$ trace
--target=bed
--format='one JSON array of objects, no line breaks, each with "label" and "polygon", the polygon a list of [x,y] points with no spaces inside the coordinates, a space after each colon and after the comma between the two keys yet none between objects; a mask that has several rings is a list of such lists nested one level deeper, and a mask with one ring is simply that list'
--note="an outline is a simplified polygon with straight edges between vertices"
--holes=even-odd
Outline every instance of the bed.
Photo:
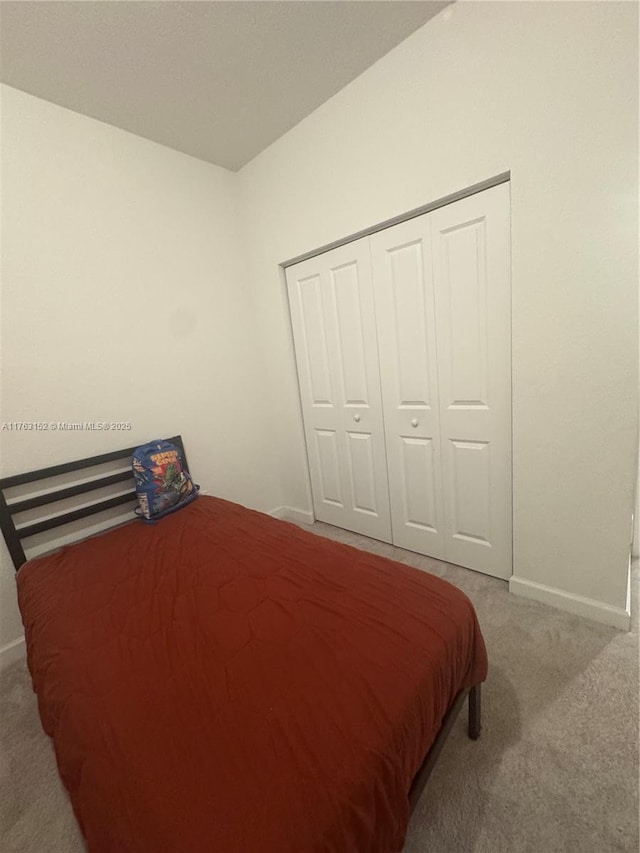
[{"label": "bed", "polygon": [[[152,526],[136,521],[25,562],[22,541],[53,521],[16,525],[15,515],[47,495],[19,501],[5,498],[8,489],[61,473],[62,466],[0,480],[0,522],[17,569],[18,598],[25,628],[29,665],[43,726],[54,742],[59,769],[90,851],[97,853],[321,853],[393,853],[401,850],[410,814],[465,698],[469,698],[469,735],[476,739],[480,732],[480,685],[487,675],[486,650],[472,604],[462,592],[441,579],[383,557],[343,545],[229,501],[206,496]],[[132,453],[132,448],[67,464],[75,471]],[[66,523],[99,511],[96,503],[54,517]]]}]

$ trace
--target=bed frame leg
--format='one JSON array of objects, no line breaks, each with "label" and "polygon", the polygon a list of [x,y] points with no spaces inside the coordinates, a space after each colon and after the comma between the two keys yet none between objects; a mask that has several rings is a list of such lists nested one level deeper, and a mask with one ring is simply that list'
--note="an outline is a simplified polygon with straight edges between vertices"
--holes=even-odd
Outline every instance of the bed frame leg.
[{"label": "bed frame leg", "polygon": [[480,736],[481,730],[481,685],[479,684],[472,687],[469,692],[468,703],[468,737],[476,741]]}]

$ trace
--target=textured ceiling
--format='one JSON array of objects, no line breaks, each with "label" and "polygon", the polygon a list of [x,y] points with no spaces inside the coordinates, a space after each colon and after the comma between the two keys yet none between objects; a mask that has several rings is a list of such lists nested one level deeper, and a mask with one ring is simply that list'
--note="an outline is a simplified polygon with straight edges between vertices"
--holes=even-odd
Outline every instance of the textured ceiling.
[{"label": "textured ceiling", "polygon": [[108,2],[6,1],[0,3],[0,78],[8,85],[221,166],[237,170],[441,10],[447,2],[340,0],[300,0],[296,2],[174,2],[170,0]]}]

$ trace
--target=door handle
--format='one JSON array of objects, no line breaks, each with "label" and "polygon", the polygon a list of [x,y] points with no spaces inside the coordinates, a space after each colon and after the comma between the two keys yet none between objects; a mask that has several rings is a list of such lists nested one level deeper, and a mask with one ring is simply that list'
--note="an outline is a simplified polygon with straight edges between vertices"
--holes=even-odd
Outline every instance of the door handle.
[{"label": "door handle", "polygon": [[411,426],[415,428],[418,427],[419,423],[419,422],[417,418],[413,418],[411,421]]},{"label": "door handle", "polygon": [[359,414],[355,414],[357,415],[354,415],[354,420],[355,422],[359,422],[361,418]]}]

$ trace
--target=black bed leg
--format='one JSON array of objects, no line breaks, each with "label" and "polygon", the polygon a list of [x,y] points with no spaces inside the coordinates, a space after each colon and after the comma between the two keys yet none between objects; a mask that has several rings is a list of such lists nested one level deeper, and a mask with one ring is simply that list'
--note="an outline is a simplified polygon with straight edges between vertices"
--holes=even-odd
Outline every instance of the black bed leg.
[{"label": "black bed leg", "polygon": [[476,740],[480,737],[481,729],[481,685],[479,684],[472,687],[469,692],[468,703],[469,712],[468,717],[468,735],[471,739]]}]

